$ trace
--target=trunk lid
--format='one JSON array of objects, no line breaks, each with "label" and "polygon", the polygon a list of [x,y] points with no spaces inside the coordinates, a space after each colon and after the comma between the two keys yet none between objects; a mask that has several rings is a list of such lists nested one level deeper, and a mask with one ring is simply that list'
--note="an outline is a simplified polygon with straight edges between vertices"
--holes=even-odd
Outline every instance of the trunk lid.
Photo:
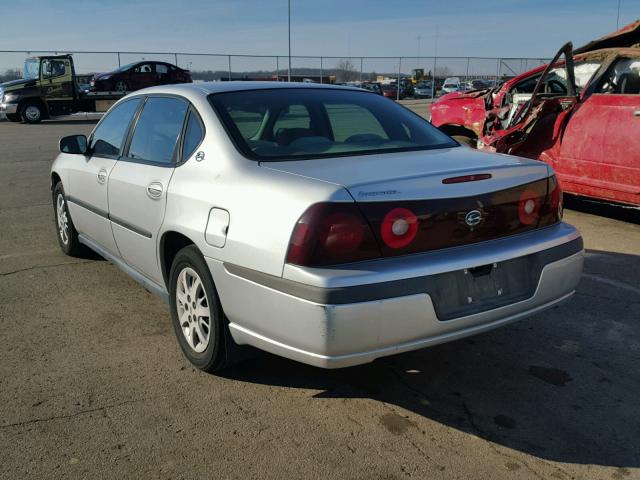
[{"label": "trunk lid", "polygon": [[[478,195],[529,183],[546,178],[549,171],[544,163],[510,156],[478,152],[464,147],[397,153],[282,162],[261,162],[262,167],[340,185],[347,189],[357,202],[380,202],[454,198]],[[445,184],[443,180],[454,177],[476,174],[490,174],[491,178],[479,181]]]}]

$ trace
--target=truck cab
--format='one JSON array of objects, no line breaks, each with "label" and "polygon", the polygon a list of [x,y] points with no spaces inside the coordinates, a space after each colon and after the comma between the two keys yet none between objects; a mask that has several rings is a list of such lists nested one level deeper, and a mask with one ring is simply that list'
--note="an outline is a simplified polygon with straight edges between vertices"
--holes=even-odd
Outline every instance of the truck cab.
[{"label": "truck cab", "polygon": [[80,91],[77,81],[73,59],[70,54],[60,55],[31,57],[26,59],[23,68],[23,78],[0,84],[0,113],[4,113],[9,120],[14,122],[39,123],[41,120],[55,116],[71,114],[80,111],[104,111],[113,103],[122,96],[124,92],[117,95],[109,94],[87,95]]}]

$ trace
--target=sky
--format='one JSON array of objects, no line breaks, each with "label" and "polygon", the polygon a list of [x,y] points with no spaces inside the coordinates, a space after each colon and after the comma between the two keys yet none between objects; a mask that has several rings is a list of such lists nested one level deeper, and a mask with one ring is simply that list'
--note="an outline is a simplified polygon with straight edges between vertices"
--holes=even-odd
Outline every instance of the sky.
[{"label": "sky", "polygon": [[[616,29],[618,0],[484,0],[469,2],[398,0],[292,0],[292,55],[352,56],[431,56],[437,51],[440,56],[551,57],[564,42],[571,40],[578,46]],[[187,52],[275,55],[287,55],[287,0],[240,0],[230,1],[208,0],[54,0],[13,0],[1,11],[0,50],[61,50]],[[640,17],[640,0],[620,0],[620,27]]]}]

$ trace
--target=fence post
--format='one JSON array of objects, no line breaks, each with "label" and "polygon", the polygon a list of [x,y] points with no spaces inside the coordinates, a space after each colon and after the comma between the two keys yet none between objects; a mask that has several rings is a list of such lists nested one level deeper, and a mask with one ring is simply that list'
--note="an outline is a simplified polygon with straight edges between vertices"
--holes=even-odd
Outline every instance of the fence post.
[{"label": "fence post", "polygon": [[175,65],[178,66],[178,58],[177,53],[174,53],[174,55]]},{"label": "fence post", "polygon": [[397,88],[397,99],[399,102],[400,98],[400,90],[401,70],[401,63],[402,57],[399,57],[398,69]]},{"label": "fence post", "polygon": [[501,60],[499,57],[497,60],[496,81],[496,85],[499,80],[500,74],[501,64]]},{"label": "fence post", "polygon": [[230,82],[232,78],[231,67],[231,55],[228,55],[228,79]]},{"label": "fence post", "polygon": [[118,64],[118,68],[122,67],[121,66],[120,52],[117,52]]},{"label": "fence post", "polygon": [[468,81],[469,79],[469,73],[470,57],[467,57],[466,75],[466,76],[465,80]]},{"label": "fence post", "polygon": [[323,81],[323,58],[321,55],[320,60],[320,82],[322,85]]},{"label": "fence post", "polygon": [[363,57],[361,57],[360,60],[360,76],[359,81],[362,82],[363,68]]},{"label": "fence post", "polygon": [[280,82],[279,81],[279,56],[276,56],[276,81]]},{"label": "fence post", "polygon": [[433,79],[432,88],[432,99],[436,98],[435,97],[436,89],[436,77],[437,61],[437,57],[438,56],[434,55],[433,68],[432,81]]}]

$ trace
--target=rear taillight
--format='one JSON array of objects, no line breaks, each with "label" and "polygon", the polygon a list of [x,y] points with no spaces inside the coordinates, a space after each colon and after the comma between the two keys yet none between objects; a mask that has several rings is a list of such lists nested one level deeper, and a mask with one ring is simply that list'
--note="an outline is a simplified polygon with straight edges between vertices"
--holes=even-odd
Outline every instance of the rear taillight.
[{"label": "rear taillight", "polygon": [[543,197],[533,190],[525,189],[520,195],[518,203],[518,214],[520,222],[524,225],[531,225],[535,223],[539,220]]},{"label": "rear taillight", "polygon": [[381,224],[381,237],[386,246],[395,249],[403,248],[410,244],[415,238],[418,231],[418,218],[411,210],[404,208],[394,208],[385,215]]},{"label": "rear taillight", "polygon": [[562,220],[563,212],[563,193],[556,176],[548,177],[548,191],[545,202],[542,208],[540,226],[545,226],[554,224],[559,222]]},{"label": "rear taillight", "polygon": [[343,203],[320,203],[312,206],[304,213],[298,221],[291,236],[286,262],[304,266],[322,266],[366,260],[380,257],[381,255],[370,227],[355,204]]}]

